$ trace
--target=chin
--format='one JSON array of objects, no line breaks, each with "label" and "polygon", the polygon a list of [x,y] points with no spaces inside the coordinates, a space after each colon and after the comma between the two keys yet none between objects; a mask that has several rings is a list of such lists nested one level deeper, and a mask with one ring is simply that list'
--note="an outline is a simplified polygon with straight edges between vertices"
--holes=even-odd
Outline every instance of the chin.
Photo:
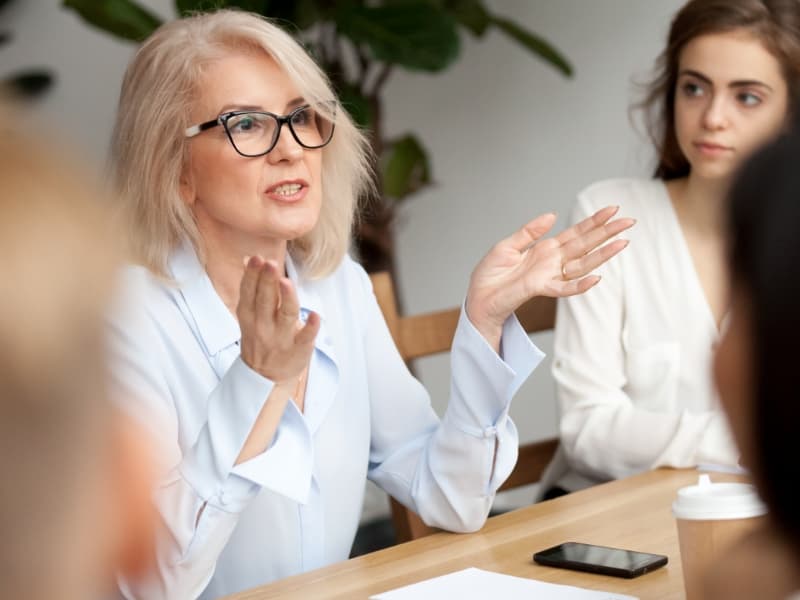
[{"label": "chin", "polygon": [[701,163],[696,166],[692,166],[692,173],[693,173],[703,179],[711,181],[725,181],[729,179],[735,171],[735,167],[730,164],[723,164],[719,163],[713,164],[705,163]]},{"label": "chin", "polygon": [[299,239],[306,236],[313,231],[316,225],[316,221],[313,223],[299,225],[295,227],[287,228],[284,236],[286,240],[290,241]]}]

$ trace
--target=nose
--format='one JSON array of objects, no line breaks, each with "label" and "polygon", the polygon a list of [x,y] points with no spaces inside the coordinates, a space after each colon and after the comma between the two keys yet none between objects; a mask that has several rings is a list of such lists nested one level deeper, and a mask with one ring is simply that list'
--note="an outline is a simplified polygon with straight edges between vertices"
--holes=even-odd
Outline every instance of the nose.
[{"label": "nose", "polygon": [[728,120],[726,99],[723,95],[719,94],[711,98],[703,113],[703,125],[706,129],[714,131],[726,128],[728,124]]},{"label": "nose", "polygon": [[280,129],[278,139],[274,147],[266,156],[267,160],[272,164],[277,164],[281,162],[293,162],[302,158],[304,149],[296,140],[289,129],[288,124],[284,124]]}]

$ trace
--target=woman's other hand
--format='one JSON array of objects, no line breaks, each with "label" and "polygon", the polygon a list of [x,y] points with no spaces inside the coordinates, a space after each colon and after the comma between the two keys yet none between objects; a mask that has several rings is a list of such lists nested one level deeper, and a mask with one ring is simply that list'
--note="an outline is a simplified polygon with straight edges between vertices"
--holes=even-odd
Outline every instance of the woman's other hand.
[{"label": "woman's other hand", "polygon": [[467,314],[473,324],[494,348],[498,350],[503,323],[523,303],[535,296],[563,297],[583,293],[596,284],[601,278],[590,273],[625,248],[628,240],[617,240],[603,246],[607,241],[633,225],[636,220],[628,218],[610,220],[617,213],[618,207],[610,206],[600,210],[590,217],[550,238],[542,239],[555,223],[556,215],[552,213],[539,216],[510,236],[496,244],[480,262],[472,273],[466,303]]},{"label": "woman's other hand", "polygon": [[241,330],[241,357],[249,367],[278,385],[294,385],[309,362],[320,323],[319,315],[310,312],[304,325],[299,320],[299,302],[291,281],[279,272],[276,263],[253,256],[248,259],[241,284],[237,315]]}]

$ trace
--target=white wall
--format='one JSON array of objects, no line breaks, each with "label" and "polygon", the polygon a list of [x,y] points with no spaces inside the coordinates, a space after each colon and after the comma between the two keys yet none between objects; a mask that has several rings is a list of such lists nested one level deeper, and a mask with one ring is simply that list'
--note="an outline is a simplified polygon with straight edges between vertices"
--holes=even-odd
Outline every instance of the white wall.
[{"label": "white wall", "polygon": [[[490,32],[483,41],[465,37],[460,62],[438,76],[397,72],[389,84],[385,103],[388,132],[398,135],[412,129],[423,140],[431,154],[436,185],[402,205],[397,224],[400,283],[407,311],[413,312],[448,307],[461,301],[472,266],[495,241],[505,236],[539,213],[555,209],[559,214],[558,228],[565,226],[575,193],[591,182],[605,177],[648,174],[651,162],[649,146],[631,129],[627,111],[632,97],[631,77],[645,77],[664,41],[669,20],[683,0],[487,0],[493,11],[513,18],[552,41],[575,65],[575,78],[567,80],[498,33]],[[51,93],[31,108],[37,114],[59,118],[78,146],[99,165],[104,161],[122,72],[133,47],[87,27],[55,0],[18,0],[0,14],[0,29],[11,29],[16,42],[0,49],[0,75],[24,66],[50,66],[60,79]],[[541,366],[517,397],[512,412],[524,442],[555,434],[556,428],[555,403],[548,362]],[[448,390],[446,357],[425,360],[418,370],[440,410]],[[143,0],[144,4],[163,17],[172,16],[172,0]],[[545,351],[551,351],[551,335],[535,337]]]},{"label": "white wall", "polygon": [[[13,0],[0,14],[0,31],[10,31],[13,35],[12,42],[0,47],[0,76],[28,67],[46,67],[55,73],[57,82],[50,92],[30,106],[34,113],[58,121],[69,138],[99,169],[105,160],[123,72],[133,50],[133,44],[117,40],[105,33],[88,26],[71,11],[61,8],[61,0]],[[173,16],[173,0],[141,0],[141,3],[163,18]]]}]

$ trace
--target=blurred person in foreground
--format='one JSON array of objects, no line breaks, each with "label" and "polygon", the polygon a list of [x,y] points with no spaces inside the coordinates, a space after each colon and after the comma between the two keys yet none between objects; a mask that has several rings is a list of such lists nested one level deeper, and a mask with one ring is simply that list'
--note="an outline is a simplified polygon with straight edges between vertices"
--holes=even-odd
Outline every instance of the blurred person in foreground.
[{"label": "blurred person in foreground", "polygon": [[0,112],[0,481],[0,598],[34,600],[85,600],[110,594],[118,568],[133,576],[147,567],[152,528],[148,498],[151,477],[147,449],[134,426],[112,407],[109,396],[105,347],[105,316],[111,296],[112,278],[119,256],[98,193],[84,173],[57,157],[51,132],[27,126],[12,127],[11,107]]},{"label": "blurred person in foreground", "polygon": [[722,339],[715,357],[715,380],[737,444],[741,451],[742,463],[751,469],[757,489],[769,508],[767,524],[738,543],[708,577],[708,600],[800,600],[800,462],[798,458],[798,426],[800,422],[800,390],[798,386],[796,341],[800,338],[800,178],[800,132],[795,130],[758,154],[747,164],[732,188],[729,213],[730,248],[728,262],[732,280],[731,323]]}]

